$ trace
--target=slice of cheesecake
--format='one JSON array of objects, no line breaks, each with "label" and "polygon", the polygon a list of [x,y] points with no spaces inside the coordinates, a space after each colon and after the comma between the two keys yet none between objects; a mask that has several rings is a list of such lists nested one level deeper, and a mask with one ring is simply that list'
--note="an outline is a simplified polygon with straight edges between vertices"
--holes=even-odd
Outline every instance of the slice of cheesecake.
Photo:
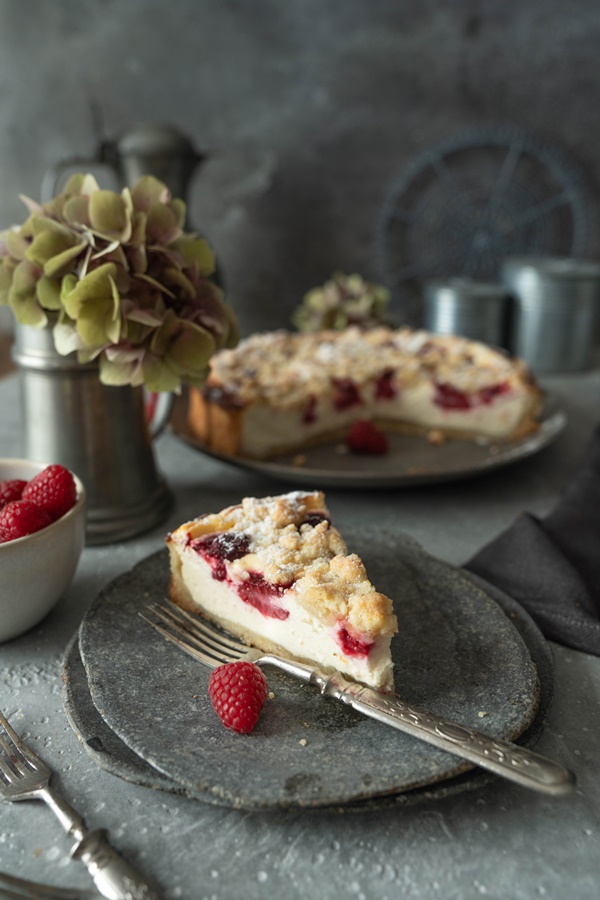
[{"label": "slice of cheesecake", "polygon": [[355,680],[387,692],[394,689],[390,642],[398,627],[391,600],[372,586],[360,557],[349,551],[338,530],[332,525],[322,492],[295,492],[273,497],[244,499],[240,504],[186,523],[167,536],[171,573],[169,596],[175,604],[202,615],[256,647],[314,664],[328,671],[337,670]]}]

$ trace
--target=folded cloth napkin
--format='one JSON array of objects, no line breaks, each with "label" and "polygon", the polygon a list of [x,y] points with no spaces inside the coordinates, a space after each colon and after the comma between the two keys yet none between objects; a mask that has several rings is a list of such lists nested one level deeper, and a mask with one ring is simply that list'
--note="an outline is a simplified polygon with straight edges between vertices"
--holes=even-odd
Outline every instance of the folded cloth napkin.
[{"label": "folded cloth napkin", "polygon": [[595,430],[582,465],[563,493],[554,510],[542,520],[524,512],[510,528],[486,546],[465,564],[466,568],[503,590],[527,610],[545,636],[556,642],[591,654],[600,655],[600,425]]}]

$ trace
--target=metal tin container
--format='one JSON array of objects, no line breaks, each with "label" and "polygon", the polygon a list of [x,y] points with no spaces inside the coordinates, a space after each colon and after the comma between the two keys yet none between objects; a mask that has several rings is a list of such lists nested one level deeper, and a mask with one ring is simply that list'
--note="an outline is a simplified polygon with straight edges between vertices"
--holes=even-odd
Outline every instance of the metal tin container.
[{"label": "metal tin container", "polygon": [[509,345],[512,353],[522,358],[537,372],[563,372],[583,370],[589,366],[593,347],[600,300],[600,264],[571,258],[538,258],[516,257],[507,259],[502,268],[502,280],[512,300],[510,339]]},{"label": "metal tin container", "polygon": [[482,282],[457,277],[442,281],[431,281],[426,283],[425,288],[424,327],[433,332],[443,334],[456,334],[493,345],[504,346],[506,342],[506,289],[500,284]]}]

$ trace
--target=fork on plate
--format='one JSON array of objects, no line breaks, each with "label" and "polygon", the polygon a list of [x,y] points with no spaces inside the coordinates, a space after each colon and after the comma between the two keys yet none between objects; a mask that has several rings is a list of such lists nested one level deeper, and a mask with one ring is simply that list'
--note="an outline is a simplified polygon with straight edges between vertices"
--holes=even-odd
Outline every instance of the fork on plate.
[{"label": "fork on plate", "polygon": [[83,820],[71,806],[50,787],[52,771],[19,737],[4,715],[0,712],[0,797],[6,801],[37,799],[45,801],[59,819],[65,831],[77,840],[70,855],[84,862],[89,871],[100,894],[112,900],[160,900],[160,894],[111,846],[102,830],[90,831]]},{"label": "fork on plate", "polygon": [[575,786],[575,776],[564,767],[522,746],[483,734],[472,728],[440,717],[405,702],[394,695],[386,694],[344,678],[339,672],[327,673],[303,663],[252,648],[200,617],[191,614],[168,601],[148,605],[147,612],[138,614],[165,638],[210,668],[238,660],[251,661],[261,666],[272,665],[317,688],[324,697],[339,700],[363,714],[418,738],[521,785],[552,795],[566,794]]}]

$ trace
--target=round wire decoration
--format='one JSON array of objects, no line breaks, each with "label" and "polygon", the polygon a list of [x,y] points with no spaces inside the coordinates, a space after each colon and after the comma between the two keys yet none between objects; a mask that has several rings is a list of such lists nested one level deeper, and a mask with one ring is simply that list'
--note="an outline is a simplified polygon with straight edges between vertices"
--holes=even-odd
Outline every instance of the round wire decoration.
[{"label": "round wire decoration", "polygon": [[581,257],[585,252],[589,227],[589,196],[582,173],[562,152],[530,135],[511,128],[470,129],[443,142],[419,156],[392,186],[383,205],[376,234],[378,260],[382,278],[390,289],[396,306],[403,312],[403,323],[419,324],[423,281],[428,279],[462,276],[481,281],[497,281],[503,260],[509,256],[520,255]]}]

